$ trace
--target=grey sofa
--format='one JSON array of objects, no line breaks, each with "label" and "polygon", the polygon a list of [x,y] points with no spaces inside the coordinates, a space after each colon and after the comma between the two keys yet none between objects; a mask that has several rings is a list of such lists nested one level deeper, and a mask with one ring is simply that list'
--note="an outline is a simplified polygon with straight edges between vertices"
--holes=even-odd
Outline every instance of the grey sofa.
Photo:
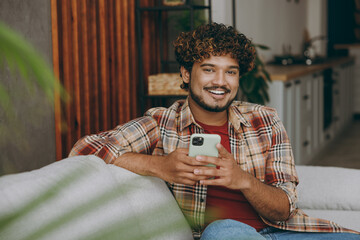
[{"label": "grey sofa", "polygon": [[[0,218],[16,216],[15,220],[0,228],[0,239],[22,239],[28,236],[36,236],[36,239],[145,239],[192,239],[191,231],[176,202],[166,185],[162,180],[152,177],[143,177],[118,167],[106,164],[100,159],[94,156],[78,156],[59,161],[37,170],[17,174],[7,175],[0,178]],[[298,166],[297,170],[301,182],[298,189],[299,195],[299,204],[309,215],[332,220],[346,227],[360,231],[360,189],[358,185],[360,178],[360,170],[337,168]],[[34,201],[30,207],[26,205],[42,195],[42,199]]]}]

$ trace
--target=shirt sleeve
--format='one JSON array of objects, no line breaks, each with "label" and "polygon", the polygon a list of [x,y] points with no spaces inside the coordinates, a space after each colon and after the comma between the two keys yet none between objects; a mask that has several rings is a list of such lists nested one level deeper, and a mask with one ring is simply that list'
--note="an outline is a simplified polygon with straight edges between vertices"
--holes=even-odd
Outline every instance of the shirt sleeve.
[{"label": "shirt sleeve", "polygon": [[272,123],[272,127],[271,144],[267,160],[266,174],[265,177],[267,183],[282,189],[286,193],[290,203],[290,218],[295,212],[297,200],[297,196],[296,187],[298,183],[298,179],[297,174],[295,168],[295,164],[293,156],[292,149],[290,142],[283,124],[275,111]]},{"label": "shirt sleeve", "polygon": [[95,155],[101,158],[108,163],[113,163],[115,159],[125,153],[131,152],[136,153],[151,154],[159,140],[159,131],[157,121],[149,116],[144,117],[133,120],[123,125],[119,125],[115,129],[97,134],[85,136],[76,143],[70,152],[69,156],[82,155]]}]

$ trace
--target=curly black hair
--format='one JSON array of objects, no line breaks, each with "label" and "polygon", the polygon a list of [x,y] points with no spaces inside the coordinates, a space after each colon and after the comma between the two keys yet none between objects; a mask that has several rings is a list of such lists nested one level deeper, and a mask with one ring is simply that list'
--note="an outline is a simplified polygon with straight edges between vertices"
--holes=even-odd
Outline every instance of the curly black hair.
[{"label": "curly black hair", "polygon": [[[238,61],[240,70],[240,75],[242,75],[253,69],[255,57],[255,49],[249,39],[243,34],[236,31],[233,27],[222,24],[215,23],[211,23],[199,26],[199,27],[189,32],[182,32],[173,43],[176,59],[179,64],[184,67],[187,71],[191,72],[194,62],[202,62],[203,60],[211,57],[211,55],[218,56],[229,54]],[[188,83],[183,82],[180,88],[188,89]]]}]

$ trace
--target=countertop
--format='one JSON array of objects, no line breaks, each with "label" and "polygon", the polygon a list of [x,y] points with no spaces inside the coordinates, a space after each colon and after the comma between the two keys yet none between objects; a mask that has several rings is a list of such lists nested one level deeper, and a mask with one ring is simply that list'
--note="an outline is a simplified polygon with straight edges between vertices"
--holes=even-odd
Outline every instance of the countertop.
[{"label": "countertop", "polygon": [[347,49],[356,48],[360,48],[360,43],[350,43],[348,44],[338,44],[334,45],[334,48],[337,49]]},{"label": "countertop", "polygon": [[336,58],[331,58],[321,63],[308,66],[306,65],[297,64],[285,66],[279,65],[275,65],[269,64],[265,66],[266,70],[269,72],[270,76],[273,81],[288,81],[295,78],[314,73],[323,70],[354,61],[355,57],[338,57]]}]

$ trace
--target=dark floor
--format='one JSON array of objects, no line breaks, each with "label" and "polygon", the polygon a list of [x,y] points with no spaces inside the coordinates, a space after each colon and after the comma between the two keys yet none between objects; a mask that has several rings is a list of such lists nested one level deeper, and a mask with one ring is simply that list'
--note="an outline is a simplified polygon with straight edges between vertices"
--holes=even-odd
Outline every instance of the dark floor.
[{"label": "dark floor", "polygon": [[360,120],[355,120],[349,128],[343,133],[336,139],[317,156],[307,165],[328,166],[332,166],[350,168],[360,169]]}]

